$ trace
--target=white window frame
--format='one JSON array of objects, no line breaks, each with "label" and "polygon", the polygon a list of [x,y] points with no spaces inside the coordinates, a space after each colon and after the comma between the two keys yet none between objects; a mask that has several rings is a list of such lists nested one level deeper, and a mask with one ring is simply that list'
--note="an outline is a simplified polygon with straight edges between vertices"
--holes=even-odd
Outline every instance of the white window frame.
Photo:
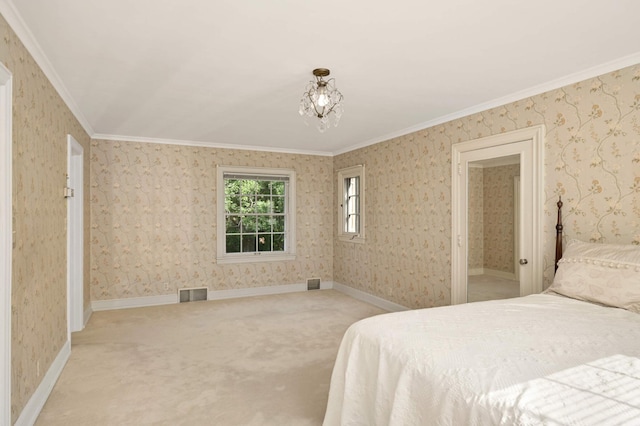
[{"label": "white window frame", "polygon": [[[296,186],[295,171],[290,169],[278,169],[236,166],[217,166],[217,263],[221,264],[234,263],[250,263],[272,261],[284,261],[295,260],[296,256]],[[285,201],[285,251],[276,253],[268,252],[226,253],[225,195],[225,189],[224,178],[225,174],[242,174],[269,177],[288,177],[287,194]]]},{"label": "white window frame", "polygon": [[[338,216],[338,239],[342,241],[356,243],[365,243],[365,169],[364,165],[357,165],[348,168],[342,169],[338,171]],[[347,201],[347,194],[344,182],[346,178],[358,177],[360,191],[359,196],[360,228],[358,233],[345,231],[345,226],[347,210],[346,199]]]}]

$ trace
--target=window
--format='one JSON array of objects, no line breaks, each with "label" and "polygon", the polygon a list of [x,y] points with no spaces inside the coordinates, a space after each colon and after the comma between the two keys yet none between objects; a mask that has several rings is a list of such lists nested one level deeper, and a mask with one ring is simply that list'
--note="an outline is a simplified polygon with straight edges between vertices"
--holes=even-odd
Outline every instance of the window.
[{"label": "window", "polygon": [[364,242],[365,231],[364,188],[364,166],[360,165],[338,171],[339,205],[340,205],[339,216],[339,223],[338,236],[340,240],[360,243]]},{"label": "window", "polygon": [[291,170],[219,166],[217,176],[218,204],[217,263],[253,262],[264,261],[295,260],[295,172]]}]

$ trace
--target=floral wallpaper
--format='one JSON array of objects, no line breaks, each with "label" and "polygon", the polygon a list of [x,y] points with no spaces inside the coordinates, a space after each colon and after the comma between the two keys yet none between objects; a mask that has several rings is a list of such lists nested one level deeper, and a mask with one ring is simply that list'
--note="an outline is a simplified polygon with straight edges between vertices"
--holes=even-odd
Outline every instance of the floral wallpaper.
[{"label": "floral wallpaper", "polygon": [[[66,203],[62,191],[66,181],[67,157],[67,134],[72,134],[89,152],[89,137],[85,132],[4,19],[0,16],[0,31],[3,37],[0,46],[0,60],[13,74],[13,208],[15,221],[16,245],[12,255],[12,334],[11,357],[12,366],[11,417],[14,423],[67,339],[66,260]],[[88,306],[89,262],[85,258],[85,306]],[[85,224],[85,235],[89,234],[88,220]],[[84,172],[88,177],[88,160]],[[88,180],[84,192],[89,191]]]},{"label": "floral wallpaper", "polygon": [[[302,283],[308,278],[321,278],[324,282],[333,280],[333,205],[332,158],[328,157],[156,144],[94,140],[91,144],[91,300],[101,300],[172,294],[179,288],[205,286],[212,290],[220,290]],[[216,260],[216,165],[232,165],[290,168],[296,170],[297,246],[297,261],[232,264],[217,265]]]},{"label": "floral wallpaper", "polygon": [[[366,165],[365,189],[366,203],[366,240],[363,245],[336,240],[334,251],[334,281],[350,286],[357,289],[408,307],[435,306],[448,304],[449,299],[450,273],[449,259],[451,210],[449,181],[451,172],[450,145],[424,130],[353,151],[334,157],[334,171],[358,164]],[[337,186],[337,174],[333,180]]]},{"label": "floral wallpaper", "polygon": [[334,252],[334,280],[352,287],[412,308],[450,304],[451,163],[451,144],[541,124],[546,125],[545,148],[544,287],[549,286],[553,276],[556,202],[559,194],[564,198],[565,236],[591,241],[640,244],[640,66],[636,65],[571,85],[340,155],[334,158],[334,170],[358,164],[366,164],[367,242],[359,245],[336,241]]},{"label": "floral wallpaper", "polygon": [[484,188],[483,219],[484,223],[483,232],[484,247],[483,258],[483,267],[491,270],[510,273],[515,273],[514,248],[515,241],[514,230],[514,177],[519,175],[520,169],[519,164],[504,166],[483,168],[483,184]]},{"label": "floral wallpaper", "polygon": [[519,175],[519,165],[511,165],[488,167],[478,166],[469,168],[468,179],[468,210],[468,245],[469,249],[468,258],[469,274],[480,272],[477,270],[488,269],[501,272],[514,273],[514,178]]}]

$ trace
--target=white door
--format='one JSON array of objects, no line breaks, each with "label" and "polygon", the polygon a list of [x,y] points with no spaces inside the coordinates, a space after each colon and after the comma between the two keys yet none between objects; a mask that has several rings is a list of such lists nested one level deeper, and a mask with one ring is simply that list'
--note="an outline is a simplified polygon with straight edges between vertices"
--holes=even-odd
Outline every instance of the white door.
[{"label": "white door", "polygon": [[12,200],[12,74],[0,63],[0,425],[11,425],[11,295],[12,255],[14,236]]},{"label": "white door", "polygon": [[83,275],[83,148],[72,136],[68,134],[68,156],[67,209],[68,216],[67,223],[67,265],[68,337],[70,340],[70,333],[82,330],[84,326]]},{"label": "white door", "polygon": [[544,129],[542,125],[530,128],[453,145],[452,152],[452,263],[451,304],[467,303],[468,251],[468,179],[470,163],[515,155],[520,157],[520,170],[519,231],[518,260],[521,296],[541,292],[542,288],[542,181],[543,165],[542,152]]},{"label": "white door", "polygon": [[520,176],[516,176],[514,179],[514,257],[515,265],[514,263],[515,278],[516,282],[520,280],[520,268],[519,264],[520,254],[519,249],[520,251],[520,186],[521,188]]}]

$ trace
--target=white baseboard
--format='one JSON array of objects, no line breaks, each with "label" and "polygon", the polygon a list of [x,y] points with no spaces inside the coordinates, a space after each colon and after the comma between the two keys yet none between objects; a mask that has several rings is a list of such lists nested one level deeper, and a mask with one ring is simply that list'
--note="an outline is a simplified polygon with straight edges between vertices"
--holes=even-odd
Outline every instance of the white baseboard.
[{"label": "white baseboard", "polygon": [[246,297],[279,294],[294,292],[306,291],[307,287],[306,284],[291,284],[287,285],[271,286],[247,288],[224,290],[216,290],[208,292],[208,300],[219,300]]},{"label": "white baseboard", "polygon": [[[307,291],[307,283],[301,283],[299,284],[295,284],[271,286],[225,290],[216,290],[208,292],[208,300],[219,300],[243,297],[261,296],[264,295],[281,294],[295,292]],[[333,282],[321,282],[320,289],[324,290],[333,288]]]},{"label": "white baseboard", "polygon": [[[307,283],[301,283],[299,284],[294,284],[223,290],[214,290],[208,292],[208,300],[220,300],[236,298],[268,295],[307,291]],[[91,302],[91,312],[96,311],[131,308],[153,306],[178,303],[177,295],[173,294],[169,295],[165,295],[142,297],[123,299],[99,300]],[[321,282],[320,290],[334,289],[355,298],[379,307],[390,312],[403,311],[408,310],[409,308],[339,283],[329,281]]]},{"label": "white baseboard", "polygon": [[391,312],[405,311],[410,309],[406,307],[359,290],[353,288],[333,281],[333,289],[341,292],[355,298],[371,304]]},{"label": "white baseboard", "polygon": [[17,420],[14,426],[30,426],[34,424],[48,398],[66,363],[69,358],[71,351],[71,345],[69,340],[63,346],[48,370],[40,384],[25,406]]},{"label": "white baseboard", "polygon": [[163,295],[142,297],[138,297],[122,299],[98,300],[90,302],[92,311],[112,310],[119,309],[142,307],[152,306],[176,303],[178,302],[178,298],[177,294],[171,294],[167,295]]},{"label": "white baseboard", "polygon": [[475,275],[480,275],[484,274],[484,268],[472,268],[468,270],[468,275],[472,276]]},{"label": "white baseboard", "polygon": [[[165,295],[121,299],[97,300],[91,302],[91,312],[96,311],[143,307],[179,303],[177,294],[171,294]],[[219,300],[235,298],[256,296],[287,293],[294,292],[307,291],[307,283],[301,283],[295,284],[271,286],[225,290],[213,290],[208,292],[208,300]],[[333,284],[332,282],[321,282],[320,289],[331,289]],[[85,310],[85,316],[88,321],[87,313]]]},{"label": "white baseboard", "polygon": [[83,326],[86,326],[93,312],[91,305],[90,305],[84,310],[83,321]]}]

